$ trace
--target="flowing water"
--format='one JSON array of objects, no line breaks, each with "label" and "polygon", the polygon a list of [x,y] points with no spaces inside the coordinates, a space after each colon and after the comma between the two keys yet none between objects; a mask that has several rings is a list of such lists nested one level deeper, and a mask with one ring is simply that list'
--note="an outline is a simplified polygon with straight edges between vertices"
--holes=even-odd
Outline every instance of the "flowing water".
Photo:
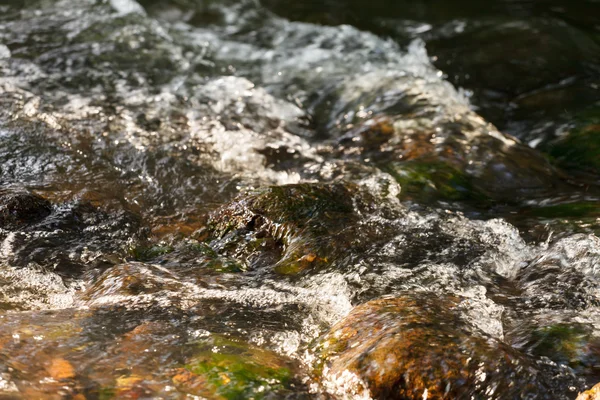
[{"label": "flowing water", "polygon": [[600,8],[598,1],[553,1],[435,2],[331,0],[324,1],[236,0],[0,0],[0,399],[148,399],[152,398],[265,399],[571,399],[600,380]]}]

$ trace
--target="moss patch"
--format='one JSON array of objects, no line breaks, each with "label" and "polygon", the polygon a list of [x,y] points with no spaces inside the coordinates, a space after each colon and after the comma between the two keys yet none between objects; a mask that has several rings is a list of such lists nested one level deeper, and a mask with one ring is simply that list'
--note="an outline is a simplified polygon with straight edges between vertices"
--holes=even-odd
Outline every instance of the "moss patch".
[{"label": "moss patch", "polygon": [[186,364],[184,368],[173,378],[173,382],[183,391],[206,396],[209,392],[214,397],[226,399],[261,399],[276,392],[285,391],[293,376],[289,363],[276,354],[249,344],[223,338],[217,336],[201,345],[201,352]]},{"label": "moss patch", "polygon": [[567,134],[559,139],[547,145],[545,149],[558,165],[564,168],[582,170],[594,173],[600,173],[600,104],[597,104],[576,116],[573,126]]},{"label": "moss patch", "polygon": [[421,202],[429,202],[434,200],[467,201],[487,202],[489,198],[485,193],[474,185],[471,178],[461,171],[446,163],[438,161],[426,162],[428,161],[418,161],[396,162],[383,165],[381,169],[390,174],[401,185],[403,198],[415,199]]}]

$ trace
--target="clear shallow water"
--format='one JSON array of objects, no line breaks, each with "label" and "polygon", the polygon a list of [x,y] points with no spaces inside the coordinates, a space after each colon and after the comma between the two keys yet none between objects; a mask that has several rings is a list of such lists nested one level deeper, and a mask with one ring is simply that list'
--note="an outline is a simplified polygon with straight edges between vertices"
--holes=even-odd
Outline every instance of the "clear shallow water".
[{"label": "clear shallow water", "polygon": [[450,7],[373,4],[368,11],[351,2],[279,4],[274,2],[80,1],[3,2],[0,6],[0,319],[0,389],[6,398],[511,398],[570,398],[600,380],[598,271],[600,267],[598,188],[598,28],[593,1],[568,5],[501,2],[485,7],[457,3]]}]

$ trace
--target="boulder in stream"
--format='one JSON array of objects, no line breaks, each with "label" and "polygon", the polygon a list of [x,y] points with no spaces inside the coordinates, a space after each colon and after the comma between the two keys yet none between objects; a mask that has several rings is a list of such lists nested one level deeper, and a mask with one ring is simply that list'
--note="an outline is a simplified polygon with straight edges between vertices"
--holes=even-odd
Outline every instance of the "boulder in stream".
[{"label": "boulder in stream", "polygon": [[42,219],[48,216],[52,211],[50,201],[23,189],[13,188],[8,188],[0,188],[0,228],[11,230],[21,226],[37,222]]},{"label": "boulder in stream", "polygon": [[498,399],[521,398],[556,399],[561,398],[561,394],[553,392],[554,381],[563,382],[575,379],[567,369],[533,361],[499,340],[489,337],[468,323],[464,318],[461,308],[461,298],[456,296],[441,296],[431,293],[412,293],[396,297],[385,297],[368,302],[357,307],[344,319],[334,326],[314,348],[318,356],[317,371],[322,371],[325,380],[352,392],[356,395],[368,396],[378,399],[441,399],[474,398]]}]

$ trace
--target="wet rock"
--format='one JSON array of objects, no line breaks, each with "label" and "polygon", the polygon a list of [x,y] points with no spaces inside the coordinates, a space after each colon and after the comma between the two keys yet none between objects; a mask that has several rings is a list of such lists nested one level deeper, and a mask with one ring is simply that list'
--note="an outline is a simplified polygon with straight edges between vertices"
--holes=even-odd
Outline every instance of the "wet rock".
[{"label": "wet rock", "polygon": [[577,396],[576,400],[600,400],[600,384],[598,384],[590,389],[582,393],[581,393]]},{"label": "wet rock", "polygon": [[[0,233],[0,240],[4,240],[3,254],[10,266],[20,266],[37,265],[65,275],[82,273],[85,266],[100,266],[113,264],[114,260],[125,255],[128,241],[134,241],[137,234],[141,232],[140,219],[134,214],[121,210],[104,211],[85,203],[68,203],[56,206],[52,213],[34,225],[26,226],[7,234]],[[63,250],[69,248],[69,253]]]},{"label": "wet rock", "polygon": [[[175,241],[170,244],[162,243],[156,244],[149,247],[140,246],[135,248],[132,252],[136,261],[150,261],[170,269],[182,269],[189,270],[194,268],[198,270],[202,269],[204,274],[232,273],[246,271],[247,269],[246,265],[234,259],[234,258],[219,254],[206,243],[193,240],[185,240],[183,241]],[[207,233],[205,230],[202,235],[206,240]]]},{"label": "wet rock", "polygon": [[[127,257],[127,250],[144,232],[138,217],[131,213],[116,210],[104,211],[85,203],[68,203],[56,205],[34,223],[13,225],[11,230],[0,229],[0,255],[2,262],[0,269],[0,308],[15,309],[38,309],[60,307],[67,307],[73,304],[74,295],[83,285],[82,280],[85,274],[91,271],[98,273],[108,267],[121,262]],[[33,196],[34,204],[41,202],[44,211],[48,203]]]},{"label": "wet rock", "polygon": [[495,292],[502,292],[507,279],[513,279],[520,262],[526,260],[530,250],[514,227],[500,220],[472,221],[452,212],[439,213],[427,209],[411,213],[388,197],[380,197],[354,185],[334,184],[304,184],[261,189],[243,196],[212,214],[210,236],[206,242],[219,258],[236,260],[250,270],[295,274],[304,270],[308,276],[325,271],[335,271],[347,274],[348,281],[357,286],[355,292],[362,302],[387,293],[395,288],[410,290],[425,286],[451,292],[460,291],[467,287],[481,284]]},{"label": "wet rock", "polygon": [[314,348],[320,360],[317,368],[323,372],[327,385],[344,389],[350,393],[384,399],[435,399],[481,397],[496,399],[531,397],[543,399],[569,398],[570,393],[561,391],[554,381],[571,382],[573,378],[568,371],[536,364],[504,343],[490,338],[466,322],[460,311],[461,298],[428,294],[412,294],[393,298],[381,298],[358,306],[344,319],[333,327]]},{"label": "wet rock", "polygon": [[213,213],[209,222],[215,242],[212,246],[218,246],[244,260],[253,267],[275,263],[275,269],[283,273],[295,273],[310,267],[326,264],[346,249],[351,240],[346,229],[357,221],[358,214],[355,208],[359,208],[361,199],[357,196],[359,189],[355,185],[337,184],[328,185],[316,184],[300,184],[302,185],[275,186],[251,192]]},{"label": "wet rock", "polygon": [[[567,365],[582,376],[593,379],[598,376],[598,366],[600,362],[600,340],[594,336],[594,323],[583,323],[587,318],[583,315],[574,316],[567,314],[563,316],[549,314],[545,314],[545,320],[539,316],[534,319],[534,326],[527,329],[527,334],[519,346],[523,350],[539,357],[546,357],[559,364]],[[509,334],[515,340],[517,336],[514,331]],[[582,322],[571,322],[571,318]]]},{"label": "wet rock", "polygon": [[534,216],[548,219],[555,218],[583,218],[590,219],[600,215],[600,206],[597,201],[580,201],[552,204],[547,201],[542,204],[538,205],[529,210],[525,209],[523,211],[524,214],[530,214]]},{"label": "wet rock", "polygon": [[[252,395],[256,398],[279,398],[284,395],[294,398],[306,398],[306,390],[299,377],[304,375],[298,363],[265,348],[256,346],[236,336],[242,329],[227,328],[220,309],[211,313],[209,306],[198,310],[198,314],[183,314],[163,304],[152,310],[139,303],[132,310],[117,305],[76,309],[11,314],[0,316],[0,356],[4,360],[0,367],[0,375],[6,384],[0,387],[0,397],[14,393],[26,398],[63,398],[84,394],[88,398],[172,397],[193,394],[211,398],[246,398]],[[222,333],[212,333],[206,319],[212,320],[215,326],[220,326]],[[269,317],[267,325],[273,325],[273,317]],[[225,315],[231,316],[234,310],[229,309]]]},{"label": "wet rock", "polygon": [[11,230],[21,226],[31,224],[40,221],[49,215],[52,210],[50,202],[42,197],[21,189],[5,188],[0,190],[0,228]]},{"label": "wet rock", "polygon": [[463,172],[447,163],[436,161],[409,161],[405,162],[392,162],[381,168],[392,175],[401,186],[403,190],[401,196],[402,200],[412,200],[427,204],[437,200],[464,201],[479,202],[479,204],[489,204],[491,198],[482,188],[478,188],[471,178]]},{"label": "wet rock", "polygon": [[81,296],[90,304],[102,304],[102,298],[135,298],[136,296],[156,294],[163,291],[170,291],[174,292],[183,290],[183,285],[170,275],[168,270],[148,264],[138,263],[133,262],[126,264],[121,264],[110,268],[96,278],[94,284],[89,287]]},{"label": "wet rock", "polygon": [[428,113],[423,111],[424,116],[408,114],[410,119],[402,115],[389,115],[385,117],[392,133],[386,136],[387,141],[373,147],[365,137],[370,137],[373,129],[377,130],[380,123],[374,124],[372,119],[362,122],[358,129],[348,133],[347,139],[341,140],[341,151],[349,155],[356,153],[364,160],[391,174],[406,188],[405,194],[418,194],[417,199],[423,201],[434,199],[470,201],[481,205],[494,201],[517,203],[525,199],[540,197],[566,186],[561,181],[561,176],[542,155],[510,136],[502,134],[479,117],[464,110],[465,114],[451,117],[440,116],[434,127],[428,119],[433,117]]},{"label": "wet rock", "polygon": [[249,398],[260,399],[289,397],[293,392],[293,398],[302,398],[302,384],[294,379],[294,372],[298,367],[285,358],[274,353],[249,344],[216,336],[201,342],[199,354],[187,361],[185,367],[178,370],[172,381],[180,391],[196,395],[228,399]]},{"label": "wet rock", "polygon": [[582,193],[561,196],[531,202],[529,207],[522,207],[515,214],[505,216],[506,220],[520,229],[527,241],[539,242],[546,240],[552,233],[552,239],[557,240],[577,234],[589,234],[600,235],[600,203],[596,200],[596,194]]},{"label": "wet rock", "polygon": [[554,158],[556,163],[576,173],[587,172],[592,174],[592,179],[597,181],[600,170],[600,105],[596,104],[582,112],[574,118],[572,122],[563,127],[561,134],[558,138],[544,145],[543,148],[546,151]]},{"label": "wet rock", "polygon": [[518,279],[526,300],[522,305],[528,308],[545,308],[582,310],[594,306],[600,306],[600,294],[597,289],[600,261],[600,239],[594,235],[577,234],[558,241],[547,250],[542,252],[519,272]]},{"label": "wet rock", "polygon": [[9,315],[2,315],[2,327],[0,331],[0,356],[3,360],[0,372],[10,385],[0,385],[0,398],[46,398],[50,399],[77,398],[82,395],[81,367],[73,358],[73,349],[78,346],[86,347],[85,341],[80,336],[82,319],[90,313],[71,309],[66,311],[31,313],[27,312]]},{"label": "wet rock", "polygon": [[[467,88],[475,92],[474,101],[480,108],[482,114],[503,129],[510,128],[516,135],[528,135],[527,126],[541,119],[554,119],[566,110],[576,110],[585,104],[581,99],[599,95],[589,88],[589,81],[593,81],[593,71],[585,65],[592,60],[597,61],[598,45],[584,30],[550,17],[535,17],[524,19],[514,18],[507,19],[487,18],[467,22],[457,21],[450,22],[440,29],[435,29],[425,34],[428,39],[428,48],[436,58],[436,66],[448,74],[448,79],[458,87]],[[588,84],[576,86],[571,83],[580,81]],[[514,42],[519,41],[519,46],[515,49]]]}]

